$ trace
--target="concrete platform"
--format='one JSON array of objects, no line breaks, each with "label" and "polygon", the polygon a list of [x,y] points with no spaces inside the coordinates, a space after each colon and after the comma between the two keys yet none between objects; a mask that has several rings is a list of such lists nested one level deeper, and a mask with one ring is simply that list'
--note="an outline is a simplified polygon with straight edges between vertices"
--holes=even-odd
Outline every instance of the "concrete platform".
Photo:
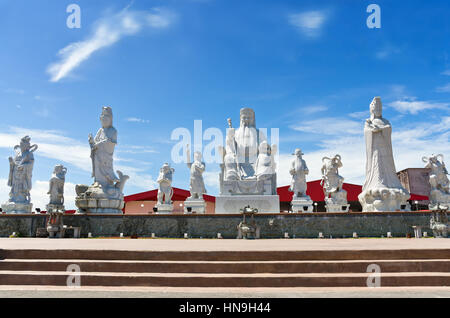
[{"label": "concrete platform", "polygon": [[381,287],[377,288],[357,287],[338,287],[332,288],[328,287],[324,288],[319,287],[297,288],[188,288],[166,287],[90,287],[86,286],[77,289],[58,286],[0,286],[0,298],[400,298],[450,298],[450,287]]},{"label": "concrete platform", "polygon": [[437,249],[450,249],[450,239],[440,238],[423,238],[419,239],[411,238],[379,238],[337,239],[271,239],[249,240],[205,239],[122,239],[58,239],[36,238],[0,238],[0,249],[16,249],[31,250],[35,249],[54,250],[108,250],[131,251],[309,251],[336,250],[397,250],[406,249],[410,250]]}]

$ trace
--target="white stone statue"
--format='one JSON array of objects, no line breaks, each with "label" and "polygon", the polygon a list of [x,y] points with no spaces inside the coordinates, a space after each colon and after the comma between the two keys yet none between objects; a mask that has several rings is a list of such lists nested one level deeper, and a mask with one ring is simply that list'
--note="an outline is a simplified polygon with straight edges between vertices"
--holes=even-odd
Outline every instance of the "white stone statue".
[{"label": "white stone statue", "polygon": [[290,169],[289,171],[292,177],[290,186],[289,190],[294,193],[293,198],[305,197],[307,188],[306,175],[309,175],[309,170],[304,159],[302,157],[303,153],[302,153],[301,149],[296,149],[294,153],[295,157],[291,163]]},{"label": "white stone statue", "polygon": [[[228,127],[226,138],[226,147],[221,149],[223,159],[221,179],[221,194],[267,194],[271,195],[276,193],[276,177],[275,166],[273,157],[277,149],[275,145],[269,146],[266,137],[263,132],[256,128],[255,121],[255,114],[252,108],[242,108],[240,112],[240,127],[236,129],[232,127],[231,119],[228,119]],[[258,177],[258,173],[257,169],[259,169],[259,180],[266,180],[267,186],[258,187],[257,183]],[[268,194],[265,189],[269,190]]]},{"label": "white stone statue", "polygon": [[47,194],[50,196],[50,200],[47,206],[47,212],[51,213],[52,212],[65,212],[64,201],[64,192],[65,176],[67,172],[67,168],[60,164],[55,166],[52,176],[49,182],[49,190]]},{"label": "white stone statue", "polygon": [[192,163],[191,160],[190,148],[187,144],[187,154],[186,152],[187,160],[187,165],[190,170],[190,191],[191,195],[185,200],[184,207],[184,213],[197,213],[204,214],[206,209],[206,203],[203,197],[203,194],[207,193],[204,182],[203,175],[205,168],[205,164],[202,160],[202,156],[201,152],[194,152],[194,160]]},{"label": "white stone statue", "polygon": [[10,167],[8,182],[8,184],[11,188],[9,195],[9,201],[2,205],[3,211],[7,213],[14,213],[18,214],[23,213],[31,213],[32,207],[30,192],[32,188],[32,173],[34,162],[34,157],[33,153],[37,150],[38,146],[30,144],[30,136],[26,136],[21,139],[20,144],[15,146],[14,149],[16,153],[14,157],[9,157]]},{"label": "white stone statue", "polygon": [[428,164],[424,167],[430,169],[430,173],[429,180],[431,188],[429,200],[430,200],[429,208],[433,210],[438,209],[450,209],[450,186],[448,176],[447,178],[448,173],[443,160],[444,158],[442,154],[434,155],[428,157],[423,157],[422,160]]},{"label": "white stone statue", "polygon": [[364,130],[366,145],[366,179],[361,193],[358,197],[364,212],[376,211],[380,212],[387,211],[409,211],[410,207],[407,201],[410,196],[409,192],[402,186],[396,173],[392,149],[391,136],[392,128],[390,122],[386,119],[382,117],[382,105],[380,97],[375,97],[370,106],[370,118],[366,120]]},{"label": "white stone statue", "polygon": [[347,200],[347,192],[342,188],[344,179],[339,173],[338,169],[342,167],[343,165],[341,160],[341,156],[337,154],[332,158],[327,157],[323,157],[322,160],[323,164],[321,169],[322,175],[321,185],[323,186],[326,206],[327,212],[347,212],[349,207]]},{"label": "white stone statue", "polygon": [[295,157],[291,163],[289,172],[292,177],[290,186],[289,191],[294,193],[293,198],[291,203],[292,207],[292,212],[313,212],[313,203],[309,196],[306,194],[307,188],[306,175],[309,175],[309,170],[304,159],[302,158],[303,152],[298,147],[293,154]]},{"label": "white stone statue", "polygon": [[79,209],[78,213],[113,213],[122,214],[122,210],[124,206],[123,195],[123,189],[126,182],[129,178],[120,171],[117,171],[117,177],[114,171],[113,164],[113,156],[115,147],[117,144],[117,131],[113,126],[113,116],[111,107],[103,107],[100,119],[102,127],[98,131],[94,139],[90,133],[88,138],[91,149],[92,171],[92,175],[94,182],[92,186],[81,185],[77,185],[76,190],[78,195],[76,199],[76,204]]},{"label": "white stone statue", "polygon": [[173,211],[173,207],[171,199],[173,195],[172,180],[175,169],[170,167],[169,163],[164,163],[160,170],[159,177],[158,175],[157,182],[159,185],[156,208],[158,213],[164,213]]},{"label": "white stone statue", "polygon": [[187,147],[187,165],[190,170],[190,192],[191,194],[190,199],[199,199],[203,200],[203,194],[207,193],[206,190],[203,177],[203,173],[205,170],[205,164],[202,160],[202,154],[198,151],[194,153],[194,162],[191,162],[191,157],[189,148],[189,144]]},{"label": "white stone statue", "polygon": [[219,149],[223,160],[219,177],[220,185],[220,194],[216,199],[216,213],[239,213],[242,206],[250,204],[258,209],[260,213],[271,212],[279,212],[279,202],[276,190],[276,169],[274,157],[278,148],[274,145],[270,146],[264,133],[260,130],[256,128],[254,110],[250,108],[242,108],[240,111],[240,124],[239,128],[233,128],[231,119],[228,119],[228,128],[226,133],[225,148],[221,147]]}]

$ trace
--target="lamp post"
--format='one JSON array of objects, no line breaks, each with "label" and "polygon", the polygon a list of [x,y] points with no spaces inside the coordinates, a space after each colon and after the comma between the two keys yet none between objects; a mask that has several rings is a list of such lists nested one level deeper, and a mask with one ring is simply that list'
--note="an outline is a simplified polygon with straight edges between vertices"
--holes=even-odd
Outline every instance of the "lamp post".
[{"label": "lamp post", "polygon": [[317,202],[314,202],[314,207],[316,213],[317,211],[317,204],[318,206]]},{"label": "lamp post", "polygon": [[415,201],[414,202],[416,206],[416,211],[418,211],[418,201],[417,200]]}]

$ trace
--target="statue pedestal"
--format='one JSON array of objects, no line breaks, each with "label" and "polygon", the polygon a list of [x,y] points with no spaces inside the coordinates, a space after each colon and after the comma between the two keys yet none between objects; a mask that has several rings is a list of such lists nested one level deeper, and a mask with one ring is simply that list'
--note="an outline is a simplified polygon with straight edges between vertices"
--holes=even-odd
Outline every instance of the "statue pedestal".
[{"label": "statue pedestal", "polygon": [[444,192],[437,189],[435,189],[430,192],[430,197],[429,195],[430,200],[429,207],[430,210],[449,210],[450,208],[450,194],[448,194]]},{"label": "statue pedestal", "polygon": [[[200,199],[189,199],[189,198],[185,200],[184,205],[184,214],[196,213],[197,214],[205,214],[206,210],[206,203],[204,200]],[[191,211],[187,211],[189,207]]]},{"label": "statue pedestal", "polygon": [[94,183],[94,184],[90,186],[82,185],[76,185],[76,191],[78,195],[75,200],[75,203],[78,208],[77,214],[123,214],[124,203],[123,196],[118,190],[113,189],[114,193],[107,195],[99,184]]},{"label": "statue pedestal", "polygon": [[358,197],[363,209],[361,210],[364,212],[381,212],[410,211],[410,205],[407,201],[410,196],[404,189],[392,188],[375,188],[373,189],[369,189],[365,191],[358,195]]},{"label": "statue pedestal", "polygon": [[23,203],[6,202],[6,203],[1,205],[2,210],[8,214],[31,214],[33,205],[32,203]]},{"label": "statue pedestal", "polygon": [[349,211],[350,204],[334,204],[330,203],[325,205],[327,213],[328,212],[340,212],[344,213]]},{"label": "statue pedestal", "polygon": [[280,204],[278,195],[228,195],[230,196],[223,195],[220,196],[216,197],[215,214],[241,214],[241,209],[249,205],[253,208],[258,209],[258,213],[280,213]]},{"label": "statue pedestal", "polygon": [[171,214],[173,211],[173,204],[160,204],[158,203],[154,206],[158,209],[157,210],[156,214]]},{"label": "statue pedestal", "polygon": [[306,197],[294,198],[293,199],[291,203],[292,207],[292,211],[295,213],[299,212],[306,213],[312,213],[313,211],[313,202],[310,198],[309,196],[304,196]]},{"label": "statue pedestal", "polygon": [[48,204],[46,207],[47,213],[64,213],[65,211],[65,207],[64,205]]}]

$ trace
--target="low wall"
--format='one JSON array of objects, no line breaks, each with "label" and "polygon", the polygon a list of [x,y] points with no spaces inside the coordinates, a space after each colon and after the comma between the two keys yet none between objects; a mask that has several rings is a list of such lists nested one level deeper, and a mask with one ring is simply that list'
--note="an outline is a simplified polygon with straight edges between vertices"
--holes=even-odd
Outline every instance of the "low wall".
[{"label": "low wall", "polygon": [[[255,220],[261,229],[261,238],[277,238],[284,237],[285,232],[297,238],[316,238],[321,231],[327,238],[331,235],[336,238],[341,237],[352,237],[352,232],[357,232],[359,237],[380,237],[390,231],[393,236],[404,237],[409,233],[413,233],[412,225],[424,225],[423,231],[427,231],[431,237],[432,232],[429,228],[430,212],[419,211],[419,212],[351,213],[340,214],[334,213],[267,214],[255,216]],[[158,237],[181,238],[186,233],[195,238],[211,238],[216,237],[218,232],[225,238],[236,238],[238,225],[243,217],[239,215],[64,215],[64,225],[81,227],[81,236],[86,238],[89,232],[95,237],[117,237],[122,233],[126,236],[136,235],[140,237],[150,237],[152,232]],[[7,237],[14,232],[27,237],[35,237],[37,228],[45,228],[46,215],[8,215],[2,214],[0,218],[0,237]]]}]

